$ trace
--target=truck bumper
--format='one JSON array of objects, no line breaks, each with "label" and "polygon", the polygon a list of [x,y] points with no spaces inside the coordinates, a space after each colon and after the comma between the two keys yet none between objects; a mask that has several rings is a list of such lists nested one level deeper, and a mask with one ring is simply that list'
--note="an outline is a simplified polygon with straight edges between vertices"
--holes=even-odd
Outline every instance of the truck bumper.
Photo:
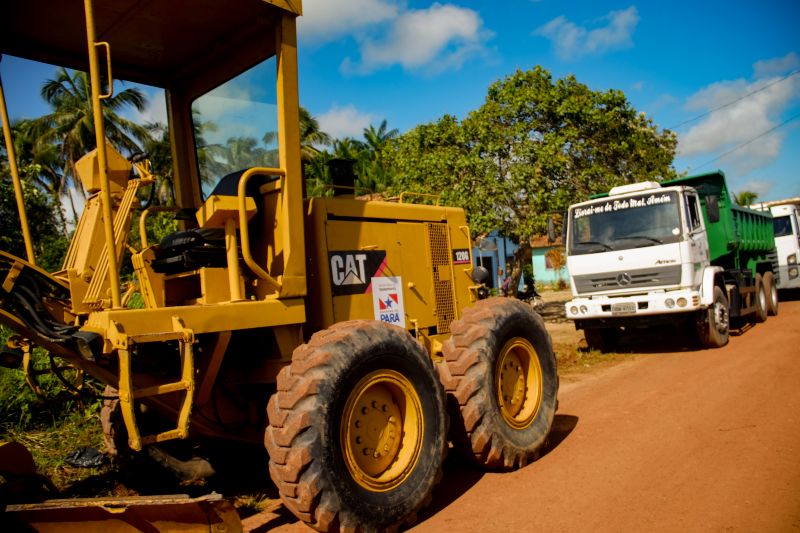
[{"label": "truck bumper", "polygon": [[800,288],[800,265],[794,264],[792,265],[781,265],[779,268],[779,280],[778,289],[796,289]]},{"label": "truck bumper", "polygon": [[626,296],[595,296],[591,298],[576,298],[566,303],[566,318],[576,321],[576,328],[582,329],[588,325],[640,325],[670,322],[685,319],[687,314],[701,309],[700,294],[697,290],[679,290]]}]

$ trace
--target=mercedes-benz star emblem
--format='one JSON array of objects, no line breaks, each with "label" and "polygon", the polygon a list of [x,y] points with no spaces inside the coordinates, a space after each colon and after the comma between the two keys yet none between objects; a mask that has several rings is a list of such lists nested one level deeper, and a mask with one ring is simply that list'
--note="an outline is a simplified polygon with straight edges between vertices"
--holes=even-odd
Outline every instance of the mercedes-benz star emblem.
[{"label": "mercedes-benz star emblem", "polygon": [[630,274],[626,273],[622,273],[618,275],[617,274],[616,280],[619,286],[627,286],[631,284],[632,280]]}]

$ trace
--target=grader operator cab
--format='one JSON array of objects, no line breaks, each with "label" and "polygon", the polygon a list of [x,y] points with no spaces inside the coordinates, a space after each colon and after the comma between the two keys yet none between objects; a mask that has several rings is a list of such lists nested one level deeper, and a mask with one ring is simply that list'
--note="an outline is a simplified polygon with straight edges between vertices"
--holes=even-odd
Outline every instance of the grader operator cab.
[{"label": "grader operator cab", "polygon": [[[34,0],[5,5],[1,52],[90,72],[97,148],[76,166],[89,196],[62,269],[52,274],[37,267],[30,249],[28,260],[0,253],[0,320],[20,336],[26,349],[37,344],[116,390],[129,446],[134,450],[166,440],[199,437],[265,442],[271,475],[288,510],[317,530],[389,528],[413,520],[440,478],[449,438],[480,465],[493,469],[519,468],[538,456],[553,422],[558,385],[555,357],[541,318],[519,300],[480,297],[482,285],[473,281],[470,233],[462,210],[434,205],[360,200],[351,195],[303,199],[298,112],[296,18],[301,15],[301,0],[242,0],[188,5],[168,0],[85,0],[82,10],[76,2]],[[140,213],[137,190],[152,183],[146,160],[129,161],[105,139],[102,102],[113,91],[115,77],[165,90],[177,208],[195,213],[177,232],[149,246],[144,229],[149,210]],[[215,120],[218,134],[264,136],[263,164],[223,176],[215,174],[217,159],[202,152],[200,120]],[[144,309],[127,308],[119,276],[132,220],[140,227],[142,246],[131,258]],[[170,421],[172,428],[147,434],[138,422],[140,404]],[[16,183],[12,144],[6,145]],[[242,106],[246,92],[256,107]]]}]

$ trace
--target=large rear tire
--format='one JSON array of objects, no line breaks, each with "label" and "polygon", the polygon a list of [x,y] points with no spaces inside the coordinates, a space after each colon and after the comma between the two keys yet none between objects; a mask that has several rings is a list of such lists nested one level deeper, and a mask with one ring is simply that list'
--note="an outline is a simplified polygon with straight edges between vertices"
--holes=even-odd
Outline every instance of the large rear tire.
[{"label": "large rear tire", "polygon": [[707,348],[718,348],[727,344],[729,339],[729,330],[730,326],[729,315],[729,306],[727,298],[719,286],[714,286],[714,300],[712,304],[708,309],[701,311],[698,317],[697,324],[698,337],[702,345]]},{"label": "large rear tire", "polygon": [[444,363],[439,365],[440,377],[451,400],[454,431],[453,439],[466,455],[484,467],[495,469],[511,469],[524,466],[538,457],[552,425],[557,403],[558,380],[557,367],[550,338],[539,315],[529,306],[517,300],[502,298],[493,298],[478,302],[475,306],[465,309],[462,318],[452,323],[452,336],[443,345]]},{"label": "large rear tire", "polygon": [[753,317],[754,322],[758,323],[762,323],[766,321],[768,316],[768,303],[767,294],[761,274],[756,274],[755,279],[755,311]]},{"label": "large rear tire", "polygon": [[270,399],[268,406],[269,425],[266,431],[265,443],[270,456],[269,470],[284,503],[299,518],[319,531],[354,530],[368,531],[390,529],[415,520],[417,511],[429,502],[434,485],[439,481],[446,448],[447,420],[442,389],[427,353],[405,330],[379,322],[362,320],[340,323],[313,335],[309,342],[294,351],[291,364],[282,369],[277,378],[277,391]]},{"label": "large rear tire", "polygon": [[779,305],[779,299],[778,290],[773,273],[771,272],[765,272],[763,276],[763,280],[765,291],[767,298],[767,308],[769,316],[774,316],[778,315]]}]

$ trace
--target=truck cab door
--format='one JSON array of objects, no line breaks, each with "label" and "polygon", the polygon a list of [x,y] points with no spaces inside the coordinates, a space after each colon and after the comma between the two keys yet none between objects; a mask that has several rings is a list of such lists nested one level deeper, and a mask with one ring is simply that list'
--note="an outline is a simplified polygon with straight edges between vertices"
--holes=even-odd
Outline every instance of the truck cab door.
[{"label": "truck cab door", "polygon": [[709,247],[699,203],[697,195],[693,193],[688,193],[684,195],[684,204],[686,219],[687,230],[688,251],[689,255],[687,259],[694,267],[694,281],[696,285],[702,283],[703,270],[709,263]]}]

